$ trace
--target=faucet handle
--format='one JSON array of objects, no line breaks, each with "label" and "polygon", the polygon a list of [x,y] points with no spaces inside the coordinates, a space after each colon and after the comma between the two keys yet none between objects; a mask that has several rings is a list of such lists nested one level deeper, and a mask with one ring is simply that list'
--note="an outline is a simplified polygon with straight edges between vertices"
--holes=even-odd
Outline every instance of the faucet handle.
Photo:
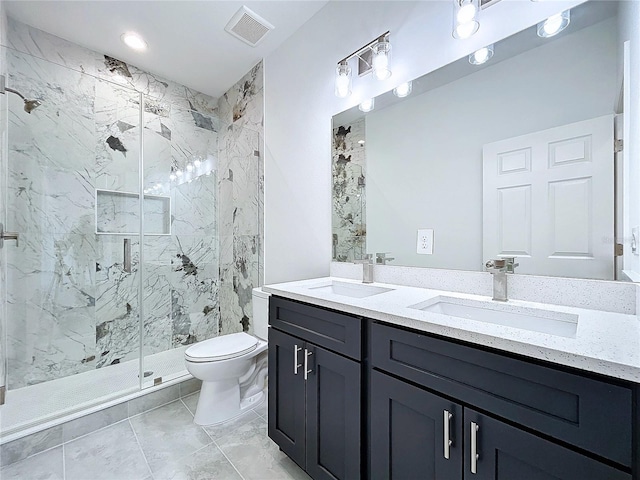
[{"label": "faucet handle", "polygon": [[495,272],[504,271],[507,267],[507,263],[505,259],[493,259],[488,261],[487,261],[485,265],[486,269],[491,272],[491,271]]},{"label": "faucet handle", "polygon": [[388,255],[392,252],[384,252],[382,253],[376,253],[376,263],[379,264],[385,265],[387,261],[391,261],[394,260],[394,257],[389,257],[385,256]]}]

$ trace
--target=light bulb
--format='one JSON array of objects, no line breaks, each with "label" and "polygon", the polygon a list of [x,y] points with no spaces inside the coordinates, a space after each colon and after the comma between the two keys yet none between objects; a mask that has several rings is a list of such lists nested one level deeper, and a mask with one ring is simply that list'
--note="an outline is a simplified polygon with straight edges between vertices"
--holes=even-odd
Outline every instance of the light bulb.
[{"label": "light bulb", "polygon": [[477,31],[479,27],[479,23],[477,21],[467,22],[469,23],[458,24],[454,31],[454,38],[464,39],[468,38],[472,35]]},{"label": "light bulb", "polygon": [[397,97],[402,98],[407,96],[411,93],[412,89],[412,82],[408,82],[401,84],[394,88],[393,92]]},{"label": "light bulb", "polygon": [[175,170],[177,171],[175,172],[178,177],[181,177],[183,174],[182,170],[178,169],[179,170]]},{"label": "light bulb", "polygon": [[193,169],[194,168],[192,164],[190,162],[188,165],[187,163],[186,170],[189,172],[191,172]]},{"label": "light bulb", "polygon": [[201,160],[198,158],[196,158],[193,163],[195,167],[199,167],[201,164]]},{"label": "light bulb", "polygon": [[147,49],[147,42],[138,34],[134,32],[127,32],[121,35],[121,39],[126,45],[134,50],[139,51],[143,51]]},{"label": "light bulb", "polygon": [[340,63],[336,69],[335,91],[335,95],[340,98],[345,98],[351,94],[351,69],[347,63]]},{"label": "light bulb", "polygon": [[537,25],[537,35],[544,38],[548,38],[558,34],[568,26],[570,22],[570,12],[569,10],[553,15]]},{"label": "light bulb", "polygon": [[473,20],[475,16],[477,11],[476,6],[472,3],[468,3],[461,6],[457,13],[456,18],[458,23],[462,24],[467,23]]},{"label": "light bulb", "polygon": [[384,40],[375,44],[372,48],[373,52],[372,67],[375,77],[379,80],[384,80],[390,77],[392,73],[389,67],[389,57],[391,46],[389,42]]},{"label": "light bulb", "polygon": [[365,112],[365,113],[373,110],[374,108],[374,100],[375,99],[371,98],[360,103],[359,108],[361,111]]},{"label": "light bulb", "polygon": [[488,61],[493,56],[494,52],[494,48],[493,44],[488,46],[484,47],[469,55],[469,62],[474,65],[480,65]]},{"label": "light bulb", "polygon": [[171,181],[174,181],[176,179],[176,175],[173,173],[171,173],[169,177]]}]

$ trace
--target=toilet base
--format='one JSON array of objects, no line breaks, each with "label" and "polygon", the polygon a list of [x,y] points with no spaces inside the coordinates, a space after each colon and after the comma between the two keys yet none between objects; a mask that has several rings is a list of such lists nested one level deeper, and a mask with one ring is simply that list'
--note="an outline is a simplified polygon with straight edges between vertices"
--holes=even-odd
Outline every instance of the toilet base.
[{"label": "toilet base", "polygon": [[240,400],[240,387],[237,379],[230,379],[221,381],[209,382],[203,381],[197,406],[194,421],[197,425],[208,426],[222,423],[231,419],[258,405],[264,401],[265,395],[262,391],[245,399]]}]

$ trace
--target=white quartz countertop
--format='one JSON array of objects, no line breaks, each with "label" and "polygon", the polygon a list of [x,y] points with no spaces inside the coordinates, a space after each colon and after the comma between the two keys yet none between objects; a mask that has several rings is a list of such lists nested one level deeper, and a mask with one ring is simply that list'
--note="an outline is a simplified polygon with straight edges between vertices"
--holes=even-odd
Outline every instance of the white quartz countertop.
[{"label": "white quartz countertop", "polygon": [[439,296],[454,297],[462,301],[478,301],[487,302],[500,309],[490,297],[445,291],[378,283],[366,284],[392,289],[386,292],[362,298],[339,295],[316,287],[336,282],[361,285],[361,282],[339,278],[325,277],[263,286],[263,291],[283,297],[366,317],[389,324],[402,326],[497,349],[634,382],[640,382],[640,322],[635,315],[616,313],[516,300],[507,301],[509,308],[527,311],[534,309],[546,311],[551,315],[568,316],[577,315],[577,329],[572,336],[561,336],[437,313],[409,308]]}]

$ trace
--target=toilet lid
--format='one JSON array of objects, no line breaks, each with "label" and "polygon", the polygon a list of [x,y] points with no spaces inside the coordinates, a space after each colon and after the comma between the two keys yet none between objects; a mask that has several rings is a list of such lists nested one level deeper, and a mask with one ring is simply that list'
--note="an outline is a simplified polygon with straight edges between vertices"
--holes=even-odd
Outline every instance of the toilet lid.
[{"label": "toilet lid", "polygon": [[225,335],[200,342],[186,349],[185,355],[188,360],[194,362],[205,362],[225,360],[243,355],[256,349],[258,342],[257,338],[245,333],[236,333]]}]

